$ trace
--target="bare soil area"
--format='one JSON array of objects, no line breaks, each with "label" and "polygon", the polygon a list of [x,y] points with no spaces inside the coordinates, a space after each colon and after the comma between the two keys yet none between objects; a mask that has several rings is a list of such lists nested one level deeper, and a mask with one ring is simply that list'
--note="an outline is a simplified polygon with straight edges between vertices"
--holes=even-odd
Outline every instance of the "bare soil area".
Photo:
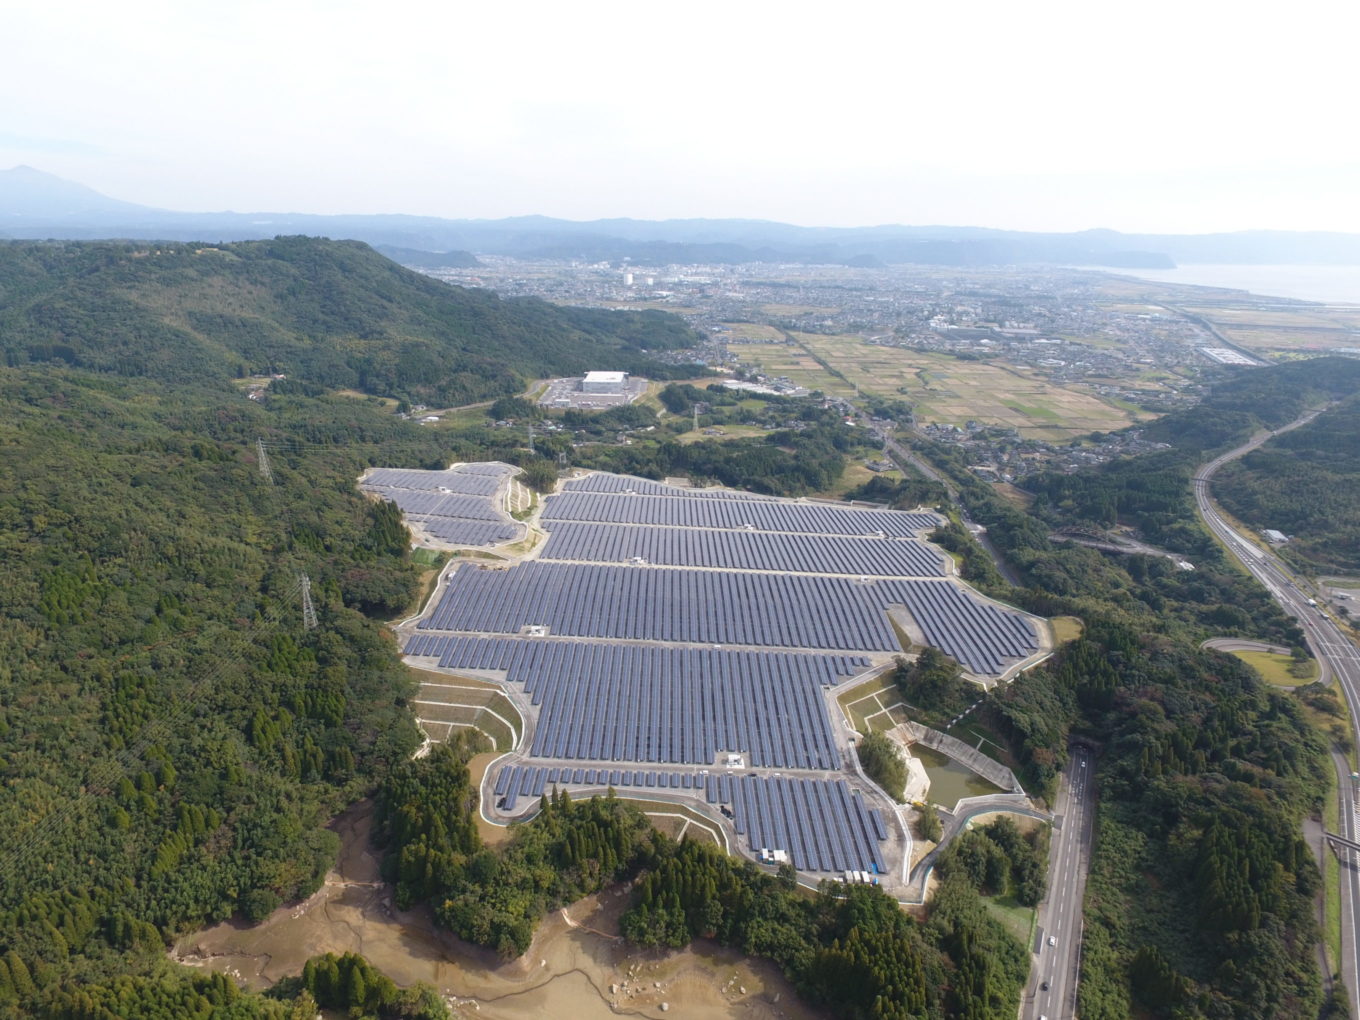
[{"label": "bare soil area", "polygon": [[627,891],[615,888],[544,919],[528,954],[509,964],[436,928],[429,910],[397,911],[390,887],[380,879],[377,854],[369,847],[372,805],[364,801],[337,818],[333,826],[342,838],[341,857],[322,889],[307,901],[284,907],[256,926],[230,921],[180,939],[171,954],[178,962],[229,974],[250,988],[261,989],[300,971],[307,958],[322,953],[358,952],[401,985],[424,981],[441,990],[460,1015],[514,1020],[555,1016],[595,1020],[624,1016],[676,1016],[706,1020],[741,1018],[811,1020],[822,1015],[798,1003],[790,986],[774,966],[704,942],[678,952],[642,952],[618,939],[616,925]]}]

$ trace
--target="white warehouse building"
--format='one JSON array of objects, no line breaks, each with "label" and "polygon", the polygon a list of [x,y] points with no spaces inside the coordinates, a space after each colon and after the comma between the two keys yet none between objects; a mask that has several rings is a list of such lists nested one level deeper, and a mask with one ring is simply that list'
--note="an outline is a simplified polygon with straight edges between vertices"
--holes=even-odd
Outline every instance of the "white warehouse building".
[{"label": "white warehouse building", "polygon": [[628,373],[620,371],[592,371],[586,373],[581,383],[581,392],[597,394],[621,394],[625,392]]}]

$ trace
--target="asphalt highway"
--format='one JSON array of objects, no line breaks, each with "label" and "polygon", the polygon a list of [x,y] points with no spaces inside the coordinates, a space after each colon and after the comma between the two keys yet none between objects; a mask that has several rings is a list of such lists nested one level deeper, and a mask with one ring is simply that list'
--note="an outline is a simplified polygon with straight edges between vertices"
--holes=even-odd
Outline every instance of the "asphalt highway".
[{"label": "asphalt highway", "polygon": [[1023,1020],[1069,1020],[1075,1016],[1082,927],[1082,908],[1092,846],[1095,803],[1094,760],[1087,749],[1074,746],[1055,806],[1055,820],[1050,843],[1047,896],[1038,911],[1033,963],[1020,1014]]},{"label": "asphalt highway", "polygon": [[[1273,436],[1309,423],[1321,412],[1315,410],[1279,430],[1258,437],[1204,465],[1193,478],[1197,508],[1208,526],[1260,582],[1264,584],[1284,610],[1296,618],[1306,635],[1308,645],[1319,664],[1322,682],[1334,677],[1348,702],[1353,721],[1360,724],[1360,652],[1352,639],[1315,602],[1316,591],[1310,582],[1291,571],[1277,556],[1242,537],[1224,519],[1212,500],[1208,486],[1218,467],[1253,450]],[[1360,854],[1347,850],[1341,857],[1342,976],[1348,990],[1352,1015],[1360,1015],[1360,942],[1357,938],[1357,921],[1360,917]],[[1340,835],[1352,840],[1360,840],[1360,826],[1357,822],[1355,785],[1342,758],[1336,758],[1340,795]],[[1360,743],[1360,725],[1354,735]]]}]

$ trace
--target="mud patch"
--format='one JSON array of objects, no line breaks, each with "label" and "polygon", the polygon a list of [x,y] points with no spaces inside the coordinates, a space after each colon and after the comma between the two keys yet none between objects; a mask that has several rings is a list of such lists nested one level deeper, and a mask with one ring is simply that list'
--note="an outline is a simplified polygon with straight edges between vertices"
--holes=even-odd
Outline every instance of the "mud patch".
[{"label": "mud patch", "polygon": [[307,901],[280,909],[256,926],[227,922],[180,939],[171,954],[180,963],[229,974],[250,988],[262,989],[286,976],[297,975],[308,958],[321,953],[358,952],[402,986],[423,980],[441,990],[460,1016],[516,1020],[554,1016],[599,1020],[620,1016],[677,1017],[719,1020],[738,1018],[812,1020],[823,1015],[801,1005],[776,967],[705,942],[678,952],[648,952],[626,945],[617,935],[617,919],[625,905],[626,891],[615,888],[544,919],[528,953],[509,964],[436,928],[429,910],[397,911],[390,887],[380,880],[378,856],[368,847],[372,805],[364,801],[337,818],[333,826],[343,840],[340,860],[321,890]]}]

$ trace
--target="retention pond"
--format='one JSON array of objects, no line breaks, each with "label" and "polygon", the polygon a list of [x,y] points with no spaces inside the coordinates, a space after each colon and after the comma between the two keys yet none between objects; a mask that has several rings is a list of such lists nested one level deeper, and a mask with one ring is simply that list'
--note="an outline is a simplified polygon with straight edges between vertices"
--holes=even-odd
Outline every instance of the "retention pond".
[{"label": "retention pond", "polygon": [[930,780],[929,801],[950,810],[962,798],[1005,792],[1000,788],[975,773],[971,770],[946,756],[917,742],[911,748],[911,753],[922,762]]}]

